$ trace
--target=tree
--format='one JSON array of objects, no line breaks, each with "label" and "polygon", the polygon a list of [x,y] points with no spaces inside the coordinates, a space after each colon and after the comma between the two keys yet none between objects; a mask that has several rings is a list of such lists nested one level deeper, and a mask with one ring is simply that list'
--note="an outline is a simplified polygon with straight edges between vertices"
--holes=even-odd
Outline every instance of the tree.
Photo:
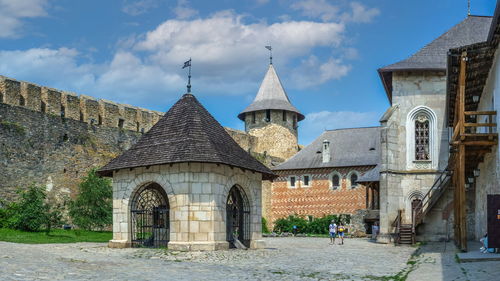
[{"label": "tree", "polygon": [[79,192],[75,200],[70,202],[69,210],[69,214],[75,224],[81,228],[88,230],[99,229],[101,230],[112,223],[112,188],[110,179],[99,177],[96,173],[96,169],[92,169],[79,185]]},{"label": "tree", "polygon": [[47,213],[50,207],[49,205],[45,203],[46,195],[43,187],[32,185],[25,190],[18,190],[19,197],[19,201],[11,203],[6,207],[7,218],[6,227],[27,231],[39,231],[47,222]]}]

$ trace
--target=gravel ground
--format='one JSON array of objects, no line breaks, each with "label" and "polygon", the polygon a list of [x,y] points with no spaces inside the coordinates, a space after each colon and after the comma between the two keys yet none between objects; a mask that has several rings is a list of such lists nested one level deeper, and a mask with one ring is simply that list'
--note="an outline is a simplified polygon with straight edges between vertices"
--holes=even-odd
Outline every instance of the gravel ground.
[{"label": "gravel ground", "polygon": [[416,248],[408,247],[397,247],[373,243],[366,239],[346,239],[345,245],[329,245],[329,238],[265,238],[267,248],[259,250],[235,250],[208,252],[183,252],[154,249],[109,249],[105,244],[91,243],[30,245],[0,242],[0,280],[213,280],[371,280],[386,276],[392,276],[408,268],[407,261]]}]

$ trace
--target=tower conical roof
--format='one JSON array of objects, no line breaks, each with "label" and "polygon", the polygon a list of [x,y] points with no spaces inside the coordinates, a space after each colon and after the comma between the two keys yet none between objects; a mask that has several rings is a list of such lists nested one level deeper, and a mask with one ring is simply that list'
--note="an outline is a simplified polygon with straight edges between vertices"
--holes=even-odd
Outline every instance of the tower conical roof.
[{"label": "tower conical roof", "polygon": [[190,162],[207,163],[218,163],[250,170],[263,174],[263,179],[274,179],[274,173],[250,155],[238,145],[226,131],[200,103],[192,94],[185,94],[149,131],[142,136],[136,144],[99,170],[99,175],[110,176],[114,170],[174,163]]},{"label": "tower conical roof", "polygon": [[245,113],[262,110],[272,109],[279,110],[285,110],[297,113],[298,115],[298,121],[304,120],[304,115],[299,112],[291,103],[272,64],[270,64],[267,72],[264,78],[257,94],[253,102],[238,115],[238,119],[244,120],[245,116]]}]

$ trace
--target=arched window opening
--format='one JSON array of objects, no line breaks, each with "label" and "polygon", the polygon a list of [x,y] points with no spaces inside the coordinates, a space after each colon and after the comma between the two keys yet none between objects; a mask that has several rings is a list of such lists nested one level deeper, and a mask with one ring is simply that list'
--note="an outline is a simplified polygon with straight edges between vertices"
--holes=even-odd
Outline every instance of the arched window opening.
[{"label": "arched window opening", "polygon": [[19,98],[19,105],[21,106],[25,106],[25,98],[21,95]]},{"label": "arched window opening", "polygon": [[139,132],[140,132],[140,123],[138,122],[136,122],[136,131]]},{"label": "arched window opening", "polygon": [[43,101],[41,101],[41,111],[42,113],[46,113],[46,103]]},{"label": "arched window opening", "polygon": [[0,103],[4,103],[4,96],[2,92],[0,92]]},{"label": "arched window opening", "polygon": [[287,121],[287,114],[285,110],[283,110],[282,115],[282,121],[285,122]]},{"label": "arched window opening", "polygon": [[98,115],[98,125],[102,125],[102,116],[100,115]]},{"label": "arched window opening", "polygon": [[357,179],[358,181],[358,177],[357,173],[353,172],[350,176],[351,188],[355,188],[358,186]]},{"label": "arched window opening", "polygon": [[65,116],[65,109],[64,105],[61,105],[60,114],[60,116],[64,118]]},{"label": "arched window opening", "polygon": [[84,115],[82,111],[80,111],[79,116],[80,121],[83,122],[84,120]]},{"label": "arched window opening", "polygon": [[135,194],[131,203],[131,220],[132,246],[137,247],[163,247],[167,246],[169,239],[169,205],[167,195],[161,186],[155,183],[150,183],[140,188]]},{"label": "arched window opening", "polygon": [[272,121],[271,120],[271,110],[267,109],[269,110],[266,110],[266,117],[265,121],[268,122]]},{"label": "arched window opening", "polygon": [[226,203],[226,214],[227,240],[231,248],[235,248],[240,241],[245,247],[250,247],[251,236],[250,221],[250,205],[247,197],[244,191],[240,187],[235,185],[230,189]]},{"label": "arched window opening", "polygon": [[256,113],[254,112],[252,112],[251,119],[251,123],[254,124],[256,123]]},{"label": "arched window opening", "polygon": [[332,177],[332,189],[338,189],[340,186],[340,176],[338,174],[334,174]]},{"label": "arched window opening", "polygon": [[415,121],[415,160],[430,160],[430,152],[429,145],[430,141],[429,132],[429,119],[424,115],[419,115]]}]

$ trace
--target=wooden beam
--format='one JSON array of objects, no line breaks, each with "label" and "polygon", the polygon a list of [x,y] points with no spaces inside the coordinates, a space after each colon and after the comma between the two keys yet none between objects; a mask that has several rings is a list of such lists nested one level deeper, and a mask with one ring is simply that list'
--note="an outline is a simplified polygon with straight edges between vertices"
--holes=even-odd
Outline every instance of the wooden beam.
[{"label": "wooden beam", "polygon": [[495,115],[498,113],[495,111],[465,111],[464,114],[467,115]]},{"label": "wooden beam", "polygon": [[464,126],[467,127],[496,127],[497,124],[495,123],[464,123]]},{"label": "wooden beam", "polygon": [[459,133],[460,135],[464,134],[464,124],[465,114],[464,116],[465,108],[465,101],[466,75],[467,53],[467,52],[463,51],[460,60],[459,85],[459,94],[458,105],[459,127],[460,131]]},{"label": "wooden beam", "polygon": [[465,145],[461,144],[463,145],[459,145],[459,160],[458,167],[459,165],[458,182],[458,187],[457,185],[459,201],[458,203],[460,207],[459,210],[459,217],[460,239],[459,243],[460,247],[459,248],[463,251],[467,251],[467,242],[466,219],[466,210],[465,187]]}]

